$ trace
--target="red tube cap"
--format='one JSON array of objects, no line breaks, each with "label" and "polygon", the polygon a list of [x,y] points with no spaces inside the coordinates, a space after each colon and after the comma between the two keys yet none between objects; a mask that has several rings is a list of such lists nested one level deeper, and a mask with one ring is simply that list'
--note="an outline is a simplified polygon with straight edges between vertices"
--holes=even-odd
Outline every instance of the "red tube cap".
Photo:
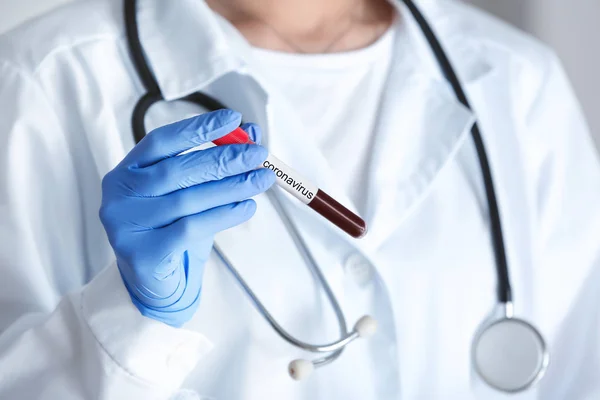
[{"label": "red tube cap", "polygon": [[254,143],[246,132],[239,127],[234,130],[228,134],[220,138],[212,141],[217,146],[225,145],[234,144],[250,144]]}]

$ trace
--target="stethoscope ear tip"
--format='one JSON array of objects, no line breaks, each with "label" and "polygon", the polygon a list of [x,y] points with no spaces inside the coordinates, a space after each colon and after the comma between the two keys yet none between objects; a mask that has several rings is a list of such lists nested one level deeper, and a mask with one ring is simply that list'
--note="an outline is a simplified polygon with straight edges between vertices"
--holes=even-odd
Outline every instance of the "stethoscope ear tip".
[{"label": "stethoscope ear tip", "polygon": [[371,336],[376,333],[378,324],[376,320],[372,317],[368,315],[365,315],[358,320],[354,326],[354,330],[360,338],[366,338]]},{"label": "stethoscope ear tip", "polygon": [[296,359],[291,362],[288,366],[288,372],[291,378],[297,381],[303,380],[310,376],[314,370],[314,364],[310,361],[303,359]]}]

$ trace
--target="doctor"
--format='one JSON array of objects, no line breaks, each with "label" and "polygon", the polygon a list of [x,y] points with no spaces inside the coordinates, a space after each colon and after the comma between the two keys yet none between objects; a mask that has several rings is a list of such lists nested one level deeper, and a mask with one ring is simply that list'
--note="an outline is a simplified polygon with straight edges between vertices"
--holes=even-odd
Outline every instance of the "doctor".
[{"label": "doctor", "polygon": [[[208,113],[193,104],[161,102],[151,106],[144,123],[149,134],[136,146],[131,127],[132,110],[145,91],[128,50],[122,1],[77,1],[0,38],[0,399],[501,399],[507,396],[487,386],[473,371],[471,347],[480,325],[497,313],[495,264],[486,198],[477,155],[469,133],[476,115],[485,141],[500,208],[516,314],[534,324],[544,336],[551,358],[544,379],[511,399],[600,399],[600,167],[584,120],[557,58],[545,47],[491,17],[452,1],[424,1],[419,4],[447,51],[475,111],[470,111],[455,98],[413,18],[403,3],[360,0],[307,1],[199,0],[139,0],[136,17],[144,56],[167,102],[202,90],[233,109]],[[281,219],[287,214],[317,261],[349,322],[367,314],[378,320],[378,334],[350,345],[336,361],[315,371],[310,378],[297,383],[287,375],[288,362],[308,355],[282,340],[251,304],[212,247],[216,243],[276,319],[296,337],[315,344],[336,340],[339,334],[335,316]],[[266,148],[367,220],[369,233],[356,241],[295,200],[272,188],[283,210],[265,193],[276,179],[268,169],[254,170],[266,158]],[[174,156],[237,128],[243,116],[246,131],[261,145],[233,145]]]}]

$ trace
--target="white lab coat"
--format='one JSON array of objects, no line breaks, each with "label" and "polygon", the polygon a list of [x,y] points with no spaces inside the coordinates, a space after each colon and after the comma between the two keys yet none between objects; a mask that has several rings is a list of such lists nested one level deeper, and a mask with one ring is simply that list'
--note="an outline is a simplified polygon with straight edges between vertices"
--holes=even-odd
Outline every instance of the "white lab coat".
[{"label": "white lab coat", "polygon": [[[0,399],[164,399],[168,398],[235,399],[507,399],[488,388],[472,372],[469,347],[477,327],[494,311],[496,279],[482,178],[469,132],[474,115],[459,104],[442,77],[424,39],[405,9],[399,6],[410,39],[396,49],[395,58],[410,57],[411,61],[393,64],[382,103],[369,171],[366,208],[361,212],[371,228],[366,238],[354,241],[296,201],[283,197],[286,208],[315,255],[351,323],[367,313],[379,320],[379,332],[371,339],[351,344],[337,362],[316,371],[309,381],[298,383],[287,377],[287,362],[305,354],[282,341],[253,308],[216,256],[207,263],[199,312],[184,329],[175,329],[142,317],[131,304],[115,266],[114,256],[98,217],[102,178],[134,145],[130,127],[132,108],[144,92],[127,53],[121,1],[78,1],[0,38]],[[494,175],[501,210],[517,315],[535,324],[545,336],[551,353],[550,368],[540,385],[512,399],[600,399],[600,323],[600,167],[578,105],[556,57],[545,47],[498,21],[456,2],[422,1],[422,7],[451,56],[479,118]],[[322,154],[302,133],[301,123],[276,92],[267,93],[247,65],[247,43],[222,33],[229,28],[199,0],[143,1],[138,12],[142,42],[166,99],[174,99],[198,90],[207,91],[265,129],[265,142],[272,152],[346,204],[350,203]],[[266,196],[259,196],[257,215],[246,224],[217,235],[218,243],[281,324],[298,338],[312,342],[327,342],[337,337],[337,322]],[[182,104],[154,106],[147,121],[148,128],[201,111]]]}]

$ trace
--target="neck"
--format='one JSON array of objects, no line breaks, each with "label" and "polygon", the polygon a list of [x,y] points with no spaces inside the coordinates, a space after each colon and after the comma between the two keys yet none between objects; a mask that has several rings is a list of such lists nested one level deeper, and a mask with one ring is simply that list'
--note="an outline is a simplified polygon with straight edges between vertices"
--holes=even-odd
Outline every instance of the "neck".
[{"label": "neck", "polygon": [[[207,4],[215,11],[231,22],[246,38],[254,46],[282,51],[295,51],[293,43],[307,52],[319,52],[325,48],[329,51],[344,51],[364,47],[377,39],[388,27],[393,17],[393,8],[386,0],[223,0],[206,0]],[[339,38],[339,43],[332,43],[336,46],[327,46]]]}]

